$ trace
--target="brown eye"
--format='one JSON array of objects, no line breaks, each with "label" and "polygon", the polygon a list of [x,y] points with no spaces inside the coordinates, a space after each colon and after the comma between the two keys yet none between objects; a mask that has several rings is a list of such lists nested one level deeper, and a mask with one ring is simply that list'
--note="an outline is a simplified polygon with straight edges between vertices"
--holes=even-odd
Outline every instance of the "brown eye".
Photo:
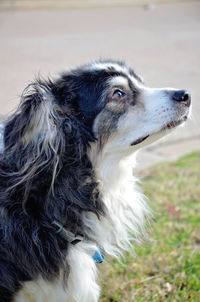
[{"label": "brown eye", "polygon": [[120,100],[124,95],[124,93],[123,92],[119,90],[115,90],[115,92],[113,94],[112,99],[116,100]]}]

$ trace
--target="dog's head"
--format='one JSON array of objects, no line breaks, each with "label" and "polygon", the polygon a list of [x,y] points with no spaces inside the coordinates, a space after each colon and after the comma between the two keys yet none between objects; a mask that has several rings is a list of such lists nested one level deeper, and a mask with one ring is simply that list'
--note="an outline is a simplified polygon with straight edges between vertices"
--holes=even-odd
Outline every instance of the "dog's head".
[{"label": "dog's head", "polygon": [[[116,62],[98,62],[79,68],[73,72],[75,85],[74,90],[76,97],[75,103],[79,112],[83,122],[91,128],[97,140],[92,145],[94,151],[95,148],[95,153],[101,152],[117,155],[119,159],[132,153],[145,145],[150,143],[169,133],[177,126],[183,123],[187,118],[190,110],[191,98],[188,91],[169,88],[151,88],[146,86],[141,79],[133,70],[122,63]],[[67,75],[61,80],[66,79],[66,84],[68,84]]]}]

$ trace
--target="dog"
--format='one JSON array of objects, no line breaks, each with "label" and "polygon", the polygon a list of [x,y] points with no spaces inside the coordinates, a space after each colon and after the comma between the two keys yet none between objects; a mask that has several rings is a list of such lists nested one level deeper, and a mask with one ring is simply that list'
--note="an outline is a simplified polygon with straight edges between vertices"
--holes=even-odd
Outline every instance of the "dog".
[{"label": "dog", "polygon": [[145,231],[145,225],[150,213],[146,200],[137,185],[137,180],[133,175],[136,154],[138,150],[169,133],[177,126],[185,122],[190,110],[191,98],[188,91],[169,88],[156,89],[147,87],[136,73],[123,63],[114,61],[96,61],[62,74],[55,81],[39,79],[32,83],[24,90],[19,107],[3,124],[1,130],[0,179],[0,302],[95,302],[99,301],[100,289],[97,282],[98,264],[108,255],[117,257],[130,247],[132,243],[140,241],[141,236]]}]

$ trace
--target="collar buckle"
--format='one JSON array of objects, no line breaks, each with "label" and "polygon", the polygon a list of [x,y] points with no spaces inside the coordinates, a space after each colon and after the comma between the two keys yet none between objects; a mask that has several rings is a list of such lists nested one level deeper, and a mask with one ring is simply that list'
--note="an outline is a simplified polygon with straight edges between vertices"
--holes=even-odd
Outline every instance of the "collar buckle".
[{"label": "collar buckle", "polygon": [[53,226],[56,227],[56,231],[55,232],[61,236],[61,237],[70,243],[74,245],[80,242],[81,241],[83,241],[84,237],[83,235],[79,234],[77,235],[70,231],[66,230],[62,224],[55,220],[52,223]]}]

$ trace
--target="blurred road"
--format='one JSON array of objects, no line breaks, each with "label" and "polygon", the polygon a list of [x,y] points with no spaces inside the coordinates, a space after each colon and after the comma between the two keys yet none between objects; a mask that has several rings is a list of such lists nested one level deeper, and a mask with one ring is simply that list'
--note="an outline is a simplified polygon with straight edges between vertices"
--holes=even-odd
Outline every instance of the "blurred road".
[{"label": "blurred road", "polygon": [[20,102],[18,97],[27,84],[37,75],[48,76],[54,76],[59,72],[83,63],[100,58],[110,58],[124,60],[143,76],[147,85],[155,87],[167,87],[186,88],[192,92],[193,112],[192,119],[164,140],[160,141],[140,153],[139,160],[142,168],[151,165],[156,162],[169,159],[173,160],[183,154],[200,148],[200,57],[200,1],[190,1],[182,3],[175,3],[139,6],[80,9],[34,10],[0,10],[0,64],[1,68],[0,77],[0,115],[6,114]]}]

